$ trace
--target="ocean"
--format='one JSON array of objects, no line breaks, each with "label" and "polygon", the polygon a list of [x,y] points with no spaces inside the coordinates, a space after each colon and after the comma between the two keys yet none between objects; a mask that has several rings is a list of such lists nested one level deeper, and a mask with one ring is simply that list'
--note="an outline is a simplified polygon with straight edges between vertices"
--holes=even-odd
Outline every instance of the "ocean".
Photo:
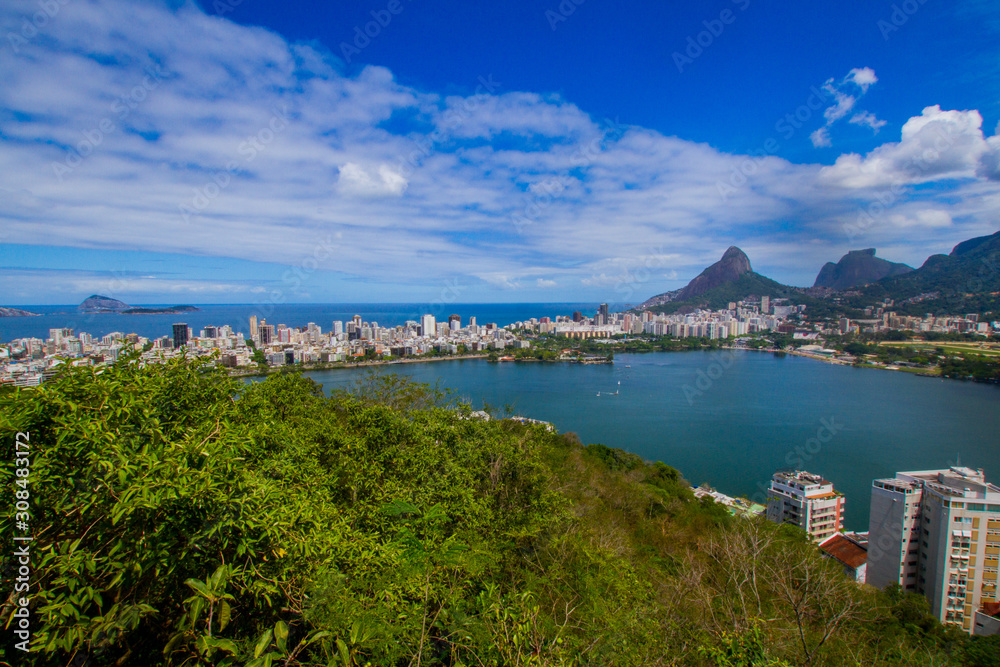
[{"label": "ocean", "polygon": [[[423,304],[386,304],[364,303],[330,304],[233,304],[197,305],[199,311],[175,314],[153,314],[131,315],[108,313],[80,313],[75,306],[15,306],[20,309],[38,313],[38,317],[0,317],[0,342],[26,337],[49,338],[49,329],[68,328],[100,337],[112,332],[135,333],[150,339],[172,334],[172,324],[184,322],[197,334],[203,327],[230,325],[237,332],[249,333],[249,318],[253,315],[270,323],[298,327],[313,322],[329,332],[333,321],[346,321],[359,314],[365,321],[376,322],[381,326],[399,326],[410,320],[418,321],[422,314],[431,314],[443,321],[451,314],[460,314],[464,326],[470,316],[476,317],[479,324],[494,323],[501,326],[535,317],[570,315],[576,310],[590,316],[597,312],[598,303],[506,303],[502,304],[440,303]],[[176,304],[143,304],[142,307],[165,307]]]}]

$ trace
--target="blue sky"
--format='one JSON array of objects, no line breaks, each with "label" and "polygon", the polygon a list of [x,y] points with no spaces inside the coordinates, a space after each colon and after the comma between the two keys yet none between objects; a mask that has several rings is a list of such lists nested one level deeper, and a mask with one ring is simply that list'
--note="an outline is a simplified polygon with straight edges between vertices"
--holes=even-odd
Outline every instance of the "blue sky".
[{"label": "blue sky", "polygon": [[756,270],[784,283],[810,285],[821,265],[855,248],[876,247],[882,257],[915,265],[962,240],[1000,230],[1000,11],[993,2],[816,2],[791,6],[752,0],[682,3],[579,0],[488,3],[379,0],[340,3],[225,0],[195,3],[10,0],[0,13],[0,305],[67,304],[98,292],[133,303],[432,301],[446,290],[454,301],[637,301],[684,284],[733,244],[746,250]]}]

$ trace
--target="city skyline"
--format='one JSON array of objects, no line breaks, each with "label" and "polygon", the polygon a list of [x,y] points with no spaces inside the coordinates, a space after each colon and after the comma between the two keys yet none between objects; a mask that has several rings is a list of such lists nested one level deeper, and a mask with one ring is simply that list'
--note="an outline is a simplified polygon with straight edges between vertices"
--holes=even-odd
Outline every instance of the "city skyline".
[{"label": "city skyline", "polygon": [[966,239],[995,232],[1000,199],[1000,107],[995,72],[998,24],[986,3],[885,3],[775,9],[747,0],[676,9],[640,2],[630,10],[569,0],[472,9],[453,3],[433,9],[398,0],[327,7],[308,3],[294,13],[272,2],[10,3],[0,9],[3,44],[0,132],[0,268],[5,305],[66,304],[98,292],[132,303],[245,303],[279,289],[289,302],[428,302],[447,289],[463,302],[637,301],[682,286],[731,244],[752,256],[755,270],[787,284],[810,285],[820,267],[854,248],[877,247],[881,257],[915,266]]}]

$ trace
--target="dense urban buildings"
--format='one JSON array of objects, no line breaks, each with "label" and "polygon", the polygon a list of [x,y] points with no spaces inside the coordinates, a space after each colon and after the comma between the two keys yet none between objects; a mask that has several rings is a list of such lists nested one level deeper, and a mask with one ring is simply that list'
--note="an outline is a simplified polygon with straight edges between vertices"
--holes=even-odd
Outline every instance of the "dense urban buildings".
[{"label": "dense urban buildings", "polygon": [[833,483],[817,475],[804,471],[792,471],[788,472],[777,472],[773,475],[768,493],[767,518],[774,523],[788,523],[802,528],[815,542],[821,542],[843,530],[844,495],[834,490]]},{"label": "dense urban buildings", "polygon": [[997,604],[997,578],[1000,549],[1000,488],[986,481],[982,470],[954,466],[947,469],[898,473],[894,478],[874,480],[872,488],[869,539],[868,583],[880,588],[893,584],[924,595],[931,604],[932,613],[943,623],[957,626],[968,632],[975,630],[978,622],[984,633],[994,620],[989,610]]}]

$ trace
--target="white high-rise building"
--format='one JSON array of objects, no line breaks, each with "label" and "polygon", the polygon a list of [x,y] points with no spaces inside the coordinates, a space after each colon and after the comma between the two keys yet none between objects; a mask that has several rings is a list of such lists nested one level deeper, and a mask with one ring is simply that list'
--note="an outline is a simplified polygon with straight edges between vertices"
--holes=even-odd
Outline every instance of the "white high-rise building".
[{"label": "white high-rise building", "polygon": [[814,541],[820,542],[843,530],[844,495],[834,490],[832,483],[818,475],[804,471],[778,472],[773,475],[768,494],[767,519],[776,523],[788,523],[798,526],[807,532]]},{"label": "white high-rise building", "polygon": [[423,336],[436,336],[436,321],[434,316],[429,314],[421,315],[421,332]]},{"label": "white high-rise building", "polygon": [[973,632],[976,612],[997,602],[998,559],[1000,555],[1000,487],[986,482],[983,471],[956,466],[948,469],[896,473],[896,478],[875,480],[872,487],[867,575],[868,583],[879,588],[894,584],[925,596],[931,604],[932,613],[943,623],[960,627],[967,632]]}]

